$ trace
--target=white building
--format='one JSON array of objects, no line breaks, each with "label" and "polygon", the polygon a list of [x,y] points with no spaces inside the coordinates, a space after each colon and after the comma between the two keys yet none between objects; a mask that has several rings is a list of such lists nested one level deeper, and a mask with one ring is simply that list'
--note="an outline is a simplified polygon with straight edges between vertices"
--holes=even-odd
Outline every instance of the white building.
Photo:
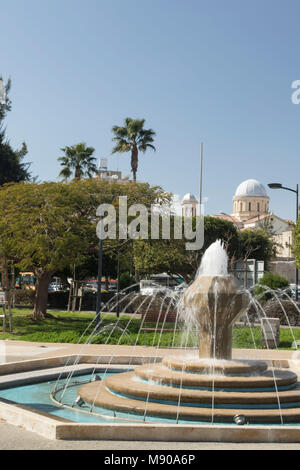
[{"label": "white building", "polygon": [[236,227],[240,230],[252,230],[262,228],[267,229],[272,235],[277,245],[277,258],[292,258],[291,248],[292,242],[292,233],[296,224],[288,220],[283,219],[269,211],[269,205],[270,199],[263,184],[254,179],[248,179],[239,184],[233,197],[233,211],[231,215],[216,215],[213,217],[218,217],[233,222]]},{"label": "white building", "polygon": [[99,163],[99,167],[97,172],[94,177],[98,177],[100,180],[105,181],[112,183],[125,183],[130,182],[130,175],[128,175],[124,177],[122,177],[122,172],[120,171],[108,170],[107,162],[107,158],[101,158]]},{"label": "white building", "polygon": [[256,216],[264,216],[268,214],[269,210],[269,198],[266,192],[265,187],[261,183],[254,179],[250,179],[241,183],[237,188],[235,193],[233,197],[233,211],[232,216],[242,222],[244,222],[247,220]]},{"label": "white building", "polygon": [[195,217],[197,214],[197,207],[199,203],[194,195],[190,193],[187,193],[183,198],[181,202],[182,212],[182,216]]}]

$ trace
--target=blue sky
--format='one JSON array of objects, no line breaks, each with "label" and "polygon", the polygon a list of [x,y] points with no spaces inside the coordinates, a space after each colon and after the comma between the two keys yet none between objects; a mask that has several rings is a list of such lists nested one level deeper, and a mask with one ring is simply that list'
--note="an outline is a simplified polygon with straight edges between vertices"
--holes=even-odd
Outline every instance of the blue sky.
[{"label": "blue sky", "polygon": [[[204,142],[203,196],[207,198],[205,213],[232,212],[232,194],[240,182],[251,177],[266,183],[276,181],[293,188],[300,180],[300,105],[291,104],[292,82],[300,78],[299,46],[300,40],[299,16],[300,1],[256,0],[16,0],[0,1],[0,76],[12,79],[11,99],[14,106],[6,121],[7,133],[13,146],[18,147],[26,140],[29,151],[27,160],[32,162],[32,172],[42,180],[56,180],[59,170],[57,159],[61,154],[60,148],[83,141],[96,148],[96,157],[107,157],[111,169],[121,169],[124,175],[130,173],[130,158],[129,154],[111,155],[112,141],[111,127],[128,117],[146,118],[146,126],[156,130],[156,153],[150,151],[140,157],[138,180],[161,185],[164,189],[181,195],[199,192],[199,166],[200,142]],[[281,217],[295,219],[295,201],[292,192],[269,190],[272,210]]]}]

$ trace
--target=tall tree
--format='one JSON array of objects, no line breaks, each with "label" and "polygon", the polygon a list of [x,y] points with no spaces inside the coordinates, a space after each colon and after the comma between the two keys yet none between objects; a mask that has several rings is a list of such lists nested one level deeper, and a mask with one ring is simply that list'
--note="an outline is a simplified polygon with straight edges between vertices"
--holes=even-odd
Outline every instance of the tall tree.
[{"label": "tall tree", "polygon": [[295,255],[296,263],[297,267],[300,268],[300,218],[299,216],[297,223],[293,232],[293,243],[292,250],[294,257]]},{"label": "tall tree", "polygon": [[266,262],[270,260],[275,253],[276,245],[274,241],[267,230],[259,229],[255,230],[246,230],[239,232],[239,236],[240,248],[238,256],[243,260],[252,259],[261,260]]},{"label": "tall tree", "polygon": [[82,254],[85,250],[84,238],[90,229],[91,224],[80,214],[79,207],[82,200],[78,201],[78,195],[63,183],[45,183],[39,184],[33,183],[27,184],[20,183],[6,185],[0,188],[0,211],[2,223],[0,227],[0,250],[8,257],[15,257],[18,267],[23,271],[30,271],[34,273],[36,280],[36,288],[33,315],[34,319],[42,318],[46,315],[48,291],[48,286],[51,278],[55,271],[64,269],[67,264],[81,261]]},{"label": "tall tree", "polygon": [[71,177],[73,173],[76,180],[80,180],[84,176],[91,177],[97,170],[96,163],[95,165],[96,158],[92,156],[95,150],[93,147],[87,147],[85,143],[79,143],[72,146],[67,146],[61,149],[65,154],[64,156],[57,158],[63,168],[59,174],[63,179],[67,179]]},{"label": "tall tree", "polygon": [[[97,223],[96,210],[101,203],[113,204],[116,209],[118,219],[118,209],[119,195],[128,197],[128,206],[138,202],[149,207],[164,201],[169,196],[158,187],[151,187],[147,184],[131,185],[103,182],[95,178],[89,178],[66,183],[25,183],[10,184],[0,187],[0,256],[14,259],[18,270],[33,272],[36,278],[36,288],[33,315],[34,319],[45,318],[47,307],[48,287],[51,277],[56,273],[61,272],[74,264],[79,267],[86,264],[92,253],[98,254],[99,241],[96,232]],[[112,250],[118,250],[130,240],[109,239],[104,241],[104,255]],[[103,257],[103,261],[107,264],[111,255]],[[104,266],[103,273],[109,272],[108,266]]]},{"label": "tall tree", "polygon": [[133,174],[133,180],[136,181],[136,175],[138,167],[138,155],[139,151],[144,153],[149,148],[155,151],[156,150],[153,144],[155,133],[152,129],[144,129],[145,119],[134,119],[127,117],[124,121],[124,126],[115,126],[111,129],[114,135],[113,139],[116,143],[111,153],[122,153],[131,152],[131,170]]},{"label": "tall tree", "polygon": [[27,147],[24,142],[20,150],[14,150],[11,146],[9,141],[6,137],[6,131],[3,125],[4,120],[7,114],[11,109],[11,102],[8,96],[11,86],[11,82],[9,79],[5,85],[1,76],[0,79],[1,88],[0,111],[0,185],[10,182],[18,182],[28,180],[30,179],[29,167],[31,163],[25,163],[22,161],[27,152]]},{"label": "tall tree", "polygon": [[[159,240],[136,240],[134,243],[134,262],[137,271],[142,275],[164,272],[177,277],[181,277],[188,283],[194,278],[201,261],[204,252],[210,245],[218,239],[224,242],[229,258],[233,257],[239,248],[238,232],[232,222],[205,215],[204,220],[204,246],[199,250],[186,250],[186,243],[188,240],[183,237],[180,239],[176,239],[171,229],[170,240],[157,239]],[[193,231],[196,227],[196,218],[193,218]],[[171,227],[173,227],[173,221],[171,221]]]}]

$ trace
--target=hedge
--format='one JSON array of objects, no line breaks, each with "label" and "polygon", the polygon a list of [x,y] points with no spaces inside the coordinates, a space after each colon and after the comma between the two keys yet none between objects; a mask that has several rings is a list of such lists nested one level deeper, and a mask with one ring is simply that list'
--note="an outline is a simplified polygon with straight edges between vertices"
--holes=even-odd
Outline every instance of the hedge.
[{"label": "hedge", "polygon": [[255,308],[252,303],[249,308],[247,313],[249,321],[252,325],[255,322],[260,322],[261,318],[265,317],[272,318],[279,318],[280,322],[280,325],[287,326],[300,326],[300,302],[297,303],[293,301],[289,300],[276,300],[272,299],[261,303],[261,308]]},{"label": "hedge", "polygon": [[[69,291],[55,291],[48,293],[48,307],[51,308],[66,310],[68,305],[69,295]],[[35,291],[27,289],[16,289],[15,294],[15,306],[33,306],[34,301]],[[82,298],[81,310],[86,311],[96,311],[96,306],[97,292],[85,292]],[[102,303],[106,304],[116,293],[110,292],[102,292],[101,299],[102,299]],[[79,299],[77,299],[76,308],[78,311],[79,303]]]}]

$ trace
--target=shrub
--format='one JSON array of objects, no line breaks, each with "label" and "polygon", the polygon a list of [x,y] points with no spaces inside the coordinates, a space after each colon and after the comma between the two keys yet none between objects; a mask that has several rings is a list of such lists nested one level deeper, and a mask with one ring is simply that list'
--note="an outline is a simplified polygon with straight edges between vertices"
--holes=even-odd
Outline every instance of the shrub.
[{"label": "shrub", "polygon": [[69,292],[67,291],[54,291],[48,293],[48,306],[52,308],[59,309],[66,309],[68,304]]},{"label": "shrub", "polygon": [[292,301],[288,300],[278,300],[272,299],[267,302],[264,306],[264,311],[267,317],[272,318],[279,318],[281,325],[296,326],[300,326],[300,312],[299,314],[300,307],[300,303],[296,303]]},{"label": "shrub", "polygon": [[275,291],[282,290],[286,290],[289,286],[289,281],[286,279],[275,273],[266,272],[262,278],[258,282],[254,289],[254,295],[262,300],[269,300],[275,296],[275,292],[268,292],[268,288]]},{"label": "shrub", "polygon": [[16,305],[29,306],[33,306],[34,299],[35,295],[35,291],[31,289],[16,289],[15,292],[15,303]]}]

